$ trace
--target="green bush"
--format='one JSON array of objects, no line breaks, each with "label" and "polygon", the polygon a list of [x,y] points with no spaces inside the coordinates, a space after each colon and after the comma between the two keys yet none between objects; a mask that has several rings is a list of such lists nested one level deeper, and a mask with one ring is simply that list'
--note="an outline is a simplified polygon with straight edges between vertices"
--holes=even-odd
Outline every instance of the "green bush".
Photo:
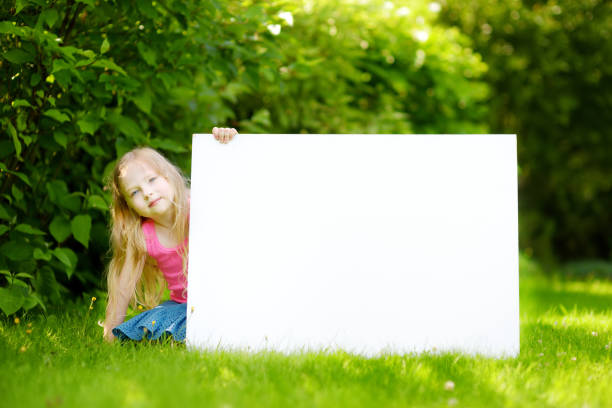
[{"label": "green bush", "polygon": [[281,65],[277,74],[265,75],[256,85],[244,80],[233,107],[239,117],[253,117],[252,121],[241,121],[242,129],[255,132],[300,133],[478,133],[487,131],[486,118],[487,108],[484,102],[488,94],[488,86],[479,77],[487,70],[479,55],[471,51],[469,39],[457,30],[436,24],[436,14],[427,8],[428,2],[411,3],[410,8],[378,0],[363,2],[343,0],[319,0],[291,7],[293,25],[281,20],[278,38],[279,51],[273,50]]},{"label": "green bush", "polygon": [[521,247],[541,260],[592,258],[612,258],[612,215],[612,163],[610,159],[612,116],[610,112],[612,89],[612,44],[610,37],[612,22],[612,3],[602,0],[579,2],[568,0],[542,1],[470,0],[459,2],[448,1],[443,9],[442,18],[448,24],[457,26],[473,39],[475,48],[483,57],[489,68],[485,78],[491,87],[489,124],[492,132],[518,133],[520,174],[519,189]]},{"label": "green bush", "polygon": [[0,124],[6,137],[0,141],[0,175],[0,271],[5,277],[0,284],[0,308],[6,315],[40,306],[60,304],[64,296],[103,295],[103,271],[108,260],[107,224],[109,197],[103,182],[118,155],[143,143],[160,149],[185,169],[189,169],[191,133],[208,132],[213,125],[236,126],[241,132],[298,133],[371,133],[484,132],[488,86],[479,78],[487,67],[470,48],[470,40],[455,29],[438,26],[427,6],[391,7],[378,0],[367,4],[322,0],[314,7],[301,2],[267,1],[224,3],[212,1],[125,1],[21,0],[0,11],[0,75],[8,80],[0,82]]},{"label": "green bush", "polygon": [[[0,291],[0,307],[6,314],[40,305],[60,303],[65,295],[93,291],[104,286],[102,277],[108,248],[107,223],[109,195],[103,188],[105,177],[117,156],[138,144],[152,145],[185,164],[185,152],[190,152],[191,134],[224,122],[232,115],[223,102],[221,89],[232,79],[247,61],[254,70],[271,62],[264,57],[249,57],[253,40],[248,34],[264,24],[254,18],[235,23],[223,4],[212,1],[54,1],[21,1],[0,11],[0,77],[9,79],[0,82],[0,123],[5,136],[0,142],[0,220],[0,272],[7,277]],[[248,56],[241,62],[236,60],[236,52]]]}]

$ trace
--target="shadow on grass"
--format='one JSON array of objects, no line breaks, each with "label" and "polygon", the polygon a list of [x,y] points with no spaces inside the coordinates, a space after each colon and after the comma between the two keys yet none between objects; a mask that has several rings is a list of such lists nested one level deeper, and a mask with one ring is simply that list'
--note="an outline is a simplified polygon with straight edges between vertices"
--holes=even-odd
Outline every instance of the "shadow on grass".
[{"label": "shadow on grass", "polygon": [[612,293],[593,293],[586,283],[582,289],[573,287],[565,283],[560,283],[556,281],[544,281],[534,285],[527,285],[521,286],[521,309],[525,308],[531,314],[540,314],[547,311],[552,308],[559,308],[562,310],[571,310],[575,308],[579,311],[592,311],[598,313],[610,312],[612,309]]}]

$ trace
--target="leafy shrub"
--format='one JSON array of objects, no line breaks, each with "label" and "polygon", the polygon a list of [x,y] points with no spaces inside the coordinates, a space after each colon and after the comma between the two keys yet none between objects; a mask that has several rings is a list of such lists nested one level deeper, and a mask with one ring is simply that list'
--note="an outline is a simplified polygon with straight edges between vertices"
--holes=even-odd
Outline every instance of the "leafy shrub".
[{"label": "leafy shrub", "polygon": [[612,22],[612,3],[601,0],[578,2],[567,0],[543,1],[470,0],[461,2],[445,2],[442,15],[447,24],[457,26],[474,40],[475,48],[490,67],[485,77],[491,86],[489,123],[492,132],[518,133],[519,161],[521,169],[519,184],[521,246],[541,260],[592,258],[610,258],[612,254],[612,215],[612,162],[609,157],[612,150],[610,103],[612,91],[612,44],[610,37]]},{"label": "leafy shrub", "polygon": [[479,133],[488,131],[485,121],[487,109],[483,102],[488,94],[488,86],[479,78],[487,68],[478,54],[471,51],[469,39],[456,30],[436,24],[436,12],[428,10],[427,2],[411,2],[409,7],[382,1],[320,0],[284,8],[292,13],[291,23],[278,18],[277,49],[256,48],[255,52],[265,55],[272,53],[279,60],[280,68],[254,83],[247,78],[235,86],[238,94],[232,107],[239,117],[252,117],[253,121],[241,121],[242,128],[253,132],[308,133]]},{"label": "leafy shrub", "polygon": [[[0,82],[0,124],[6,137],[0,143],[0,220],[0,271],[6,278],[6,287],[0,288],[0,307],[6,314],[40,305],[60,303],[64,296],[103,287],[102,272],[107,261],[108,239],[106,230],[109,196],[102,186],[115,158],[136,145],[152,145],[177,159],[190,150],[191,134],[224,122],[231,116],[219,92],[242,66],[235,59],[235,53],[252,49],[251,39],[244,34],[264,24],[254,19],[237,26],[223,5],[214,1],[85,1],[59,0],[54,2],[21,0],[0,11],[0,76],[9,80]],[[265,57],[250,63],[256,67],[269,63]]]}]

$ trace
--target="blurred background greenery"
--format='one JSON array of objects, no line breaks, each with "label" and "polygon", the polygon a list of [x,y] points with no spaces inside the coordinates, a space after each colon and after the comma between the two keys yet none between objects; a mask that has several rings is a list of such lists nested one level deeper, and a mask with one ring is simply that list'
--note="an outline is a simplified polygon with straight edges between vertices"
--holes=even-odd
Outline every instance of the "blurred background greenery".
[{"label": "blurred background greenery", "polygon": [[447,1],[318,0],[222,1],[166,0],[2,0],[0,15],[0,243],[0,309],[6,314],[59,304],[63,298],[104,294],[104,270],[109,258],[107,228],[109,197],[103,182],[118,155],[143,143],[159,149],[189,172],[191,133],[208,132],[214,126],[231,126],[243,133],[510,133],[518,134],[520,246],[524,255],[572,275],[612,277],[612,224],[611,129],[612,85],[611,3],[603,0],[571,1],[485,0]]}]

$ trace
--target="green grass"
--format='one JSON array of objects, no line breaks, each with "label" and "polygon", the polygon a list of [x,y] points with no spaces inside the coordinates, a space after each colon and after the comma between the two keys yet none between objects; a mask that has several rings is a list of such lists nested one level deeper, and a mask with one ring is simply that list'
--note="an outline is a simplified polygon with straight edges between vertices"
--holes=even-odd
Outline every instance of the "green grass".
[{"label": "green grass", "polygon": [[518,357],[503,360],[455,354],[387,355],[372,359],[341,353],[310,353],[288,356],[276,353],[189,352],[182,344],[165,341],[107,345],[102,342],[101,328],[94,323],[101,317],[101,303],[88,315],[88,302],[47,318],[40,316],[21,316],[19,324],[5,317],[0,320],[0,405],[7,407],[177,407],[198,406],[225,407],[361,406],[384,407],[414,406],[499,407],[612,407],[612,335],[612,283],[604,280],[576,281],[543,278],[531,272],[523,261],[521,281],[521,352]]}]

